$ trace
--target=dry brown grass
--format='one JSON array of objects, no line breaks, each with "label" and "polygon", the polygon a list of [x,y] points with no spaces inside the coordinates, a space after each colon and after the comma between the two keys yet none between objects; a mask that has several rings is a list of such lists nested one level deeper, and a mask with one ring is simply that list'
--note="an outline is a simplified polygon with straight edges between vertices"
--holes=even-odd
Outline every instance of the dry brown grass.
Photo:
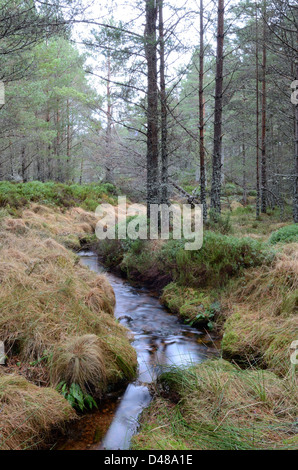
[{"label": "dry brown grass", "polygon": [[41,446],[49,433],[54,427],[58,428],[63,426],[65,422],[75,418],[75,413],[67,401],[53,389],[47,388],[41,388],[29,383],[25,378],[15,375],[0,375],[0,450],[18,450]]},{"label": "dry brown grass", "polygon": [[69,386],[73,383],[78,384],[83,392],[88,392],[101,391],[105,388],[106,382],[106,368],[104,358],[103,347],[98,336],[90,334],[86,335],[70,338],[65,342],[55,347],[52,363],[51,373],[52,383],[57,386],[62,380]]},{"label": "dry brown grass", "polygon": [[290,346],[293,341],[298,339],[298,244],[288,244],[278,257],[276,263],[270,267],[262,267],[256,270],[248,271],[244,279],[238,287],[230,292],[226,300],[225,310],[227,318],[224,328],[225,333],[222,344],[224,353],[231,357],[241,357],[253,362],[257,358],[263,363],[279,374],[286,374],[290,368]]},{"label": "dry brown grass", "polygon": [[41,445],[53,427],[57,428],[75,416],[70,404],[52,388],[40,387],[28,382],[26,377],[39,384],[55,386],[62,381],[69,387],[74,383],[80,386],[82,391],[99,398],[109,388],[133,376],[137,365],[136,354],[129,342],[126,329],[117,323],[113,316],[116,297],[105,275],[97,275],[81,264],[78,256],[64,246],[80,249],[80,241],[93,232],[97,220],[94,216],[78,208],[64,213],[60,210],[34,204],[16,220],[1,213],[0,224],[0,340],[4,342],[9,359],[7,368],[0,368],[0,449],[25,449]]},{"label": "dry brown grass", "polygon": [[[21,361],[26,362],[39,360],[45,356],[49,362],[56,346],[65,344],[66,351],[71,338],[87,335],[95,335],[101,339],[103,361],[108,383],[115,383],[125,377],[125,365],[127,361],[133,368],[136,364],[135,352],[128,342],[125,328],[118,324],[113,317],[115,301],[114,293],[105,276],[93,273],[79,262],[78,256],[68,250],[56,240],[61,239],[66,228],[80,236],[79,228],[82,216],[91,221],[92,215],[81,210],[64,213],[47,208],[44,212],[41,206],[33,205],[29,211],[25,209],[23,222],[27,228],[25,233],[15,233],[8,229],[2,231],[0,246],[0,280],[1,284],[0,299],[0,339],[5,342],[9,355],[17,354]],[[35,223],[32,214],[37,217],[37,222],[46,225],[43,232],[30,226]],[[88,383],[88,373],[86,369],[86,380]],[[120,343],[122,350],[118,351]],[[9,222],[8,227],[14,226]],[[4,218],[4,227],[7,222]]]},{"label": "dry brown grass", "polygon": [[80,208],[74,208],[67,211],[63,211],[58,209],[50,209],[49,207],[33,204],[30,208],[23,211],[22,215],[22,219],[16,219],[20,220],[25,229],[31,229],[39,236],[55,237],[57,241],[71,248],[78,249],[79,247],[79,240],[93,233],[97,222],[97,219],[94,214],[87,212]]}]

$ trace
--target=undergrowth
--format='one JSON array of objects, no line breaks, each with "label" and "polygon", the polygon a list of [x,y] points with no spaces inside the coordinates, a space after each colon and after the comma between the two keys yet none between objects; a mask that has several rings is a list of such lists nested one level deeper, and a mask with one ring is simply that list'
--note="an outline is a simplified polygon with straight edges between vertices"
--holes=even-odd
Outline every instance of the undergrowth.
[{"label": "undergrowth", "polygon": [[69,185],[60,183],[48,182],[44,183],[37,181],[25,183],[13,183],[4,181],[0,181],[0,207],[7,207],[11,210],[21,208],[33,202],[60,207],[67,207],[65,208],[80,206],[86,210],[95,211],[96,207],[102,202],[115,204],[116,200],[117,192],[116,188],[111,184],[107,183],[97,184],[84,184],[86,185],[73,184]]},{"label": "undergrowth", "polygon": [[225,361],[213,360],[184,369],[172,368],[164,372],[158,380],[155,399],[147,410],[143,413],[141,431],[133,440],[132,449],[137,450],[230,450],[297,449],[297,430],[295,425],[297,418],[297,383],[280,379],[271,372],[252,369],[242,370]]}]

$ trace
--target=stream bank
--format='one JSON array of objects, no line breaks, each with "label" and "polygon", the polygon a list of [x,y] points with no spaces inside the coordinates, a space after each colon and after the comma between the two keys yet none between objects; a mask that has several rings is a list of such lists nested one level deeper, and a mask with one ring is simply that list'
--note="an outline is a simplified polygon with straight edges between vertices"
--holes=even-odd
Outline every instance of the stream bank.
[{"label": "stream bank", "polygon": [[[115,317],[130,330],[133,336],[132,345],[137,352],[138,364],[138,378],[129,384],[123,394],[119,398],[112,397],[101,404],[99,410],[82,418],[78,423],[74,423],[66,441],[59,443],[58,448],[63,449],[106,449],[113,450],[129,448],[131,439],[138,429],[138,419],[143,410],[151,403],[150,387],[162,371],[176,366],[185,367],[202,362],[211,357],[216,356],[217,352],[210,337],[205,333],[180,322],[178,318],[164,309],[156,297],[151,294],[149,290],[133,286],[113,274],[109,273],[107,275],[116,295],[116,302]],[[101,273],[103,269],[96,254],[92,252],[80,252],[82,263],[94,271]]]}]

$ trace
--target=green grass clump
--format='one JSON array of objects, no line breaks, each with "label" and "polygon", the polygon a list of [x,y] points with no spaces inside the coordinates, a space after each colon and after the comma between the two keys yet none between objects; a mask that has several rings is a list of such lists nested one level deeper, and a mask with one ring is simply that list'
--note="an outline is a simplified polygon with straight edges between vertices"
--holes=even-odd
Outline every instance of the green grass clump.
[{"label": "green grass clump", "polygon": [[32,202],[62,207],[82,206],[86,210],[94,211],[100,202],[115,203],[117,193],[116,188],[112,185],[107,183],[103,184],[83,184],[85,185],[73,184],[69,185],[60,183],[48,182],[44,183],[36,181],[25,183],[14,183],[3,181],[0,184],[0,207],[20,208],[27,205]]},{"label": "green grass clump", "polygon": [[298,224],[291,224],[293,225],[288,225],[283,227],[276,231],[271,234],[269,241],[272,244],[281,243],[285,243],[298,242]]},{"label": "green grass clump", "polygon": [[297,389],[295,383],[280,379],[271,372],[253,369],[243,370],[223,360],[212,360],[186,369],[172,368],[164,372],[159,379],[155,399],[147,411],[143,414],[140,433],[133,440],[133,449],[151,449],[174,450],[178,449],[207,450],[296,449],[297,437],[294,424],[297,418]]}]

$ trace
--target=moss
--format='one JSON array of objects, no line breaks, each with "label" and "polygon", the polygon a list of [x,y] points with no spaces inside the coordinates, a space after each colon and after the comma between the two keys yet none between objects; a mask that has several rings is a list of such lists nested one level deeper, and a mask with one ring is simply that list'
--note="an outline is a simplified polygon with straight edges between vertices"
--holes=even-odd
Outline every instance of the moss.
[{"label": "moss", "polygon": [[238,351],[237,347],[240,341],[240,335],[236,332],[237,328],[237,324],[241,321],[241,314],[237,313],[230,316],[226,322],[224,328],[224,332],[221,345],[223,350],[226,354],[237,355]]},{"label": "moss", "polygon": [[161,302],[172,312],[178,314],[186,321],[191,324],[200,325],[208,325],[212,328],[212,323],[216,314],[217,314],[220,307],[212,297],[216,294],[197,290],[192,288],[188,288],[184,286],[180,286],[176,283],[172,283],[167,285],[163,291],[161,298]]}]

